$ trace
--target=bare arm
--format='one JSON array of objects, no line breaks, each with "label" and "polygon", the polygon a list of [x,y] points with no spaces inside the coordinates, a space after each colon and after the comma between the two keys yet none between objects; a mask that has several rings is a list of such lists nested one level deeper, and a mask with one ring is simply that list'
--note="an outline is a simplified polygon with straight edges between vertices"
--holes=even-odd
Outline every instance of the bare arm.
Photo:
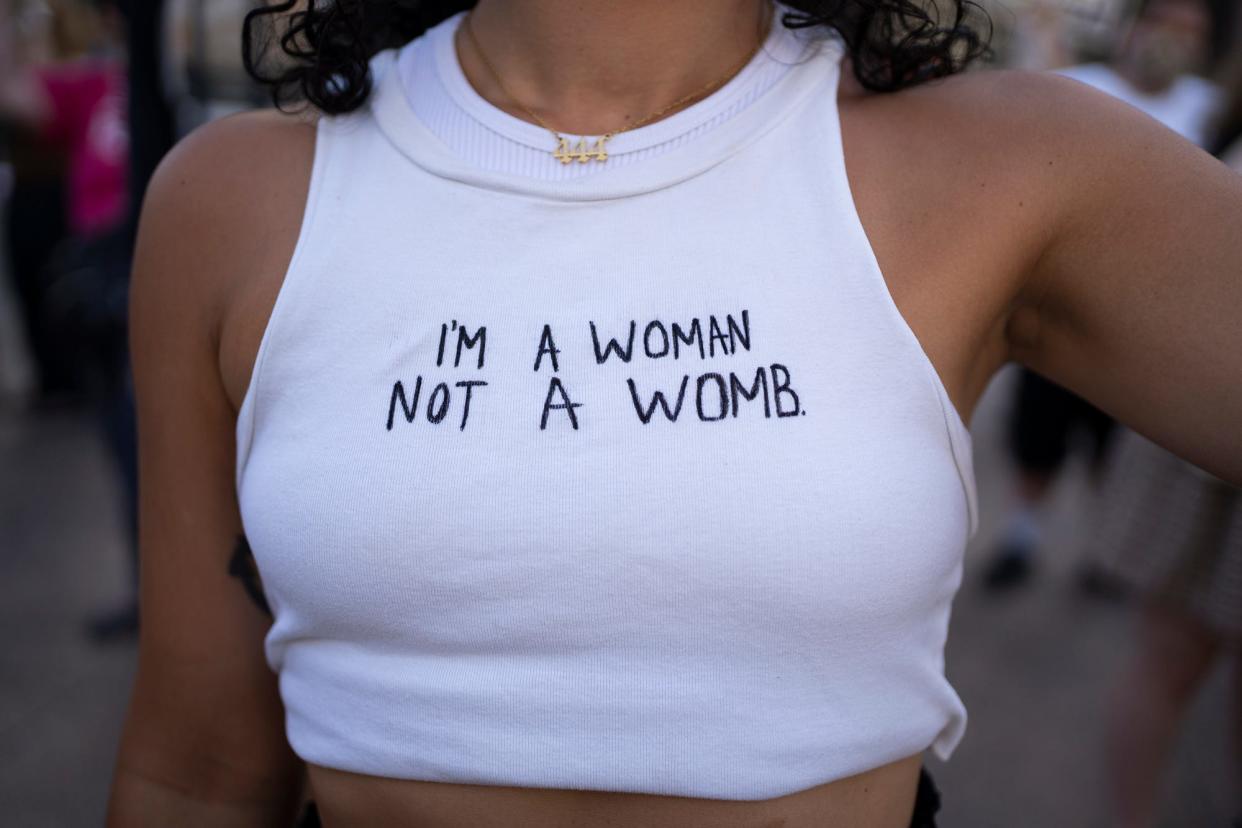
[{"label": "bare arm", "polygon": [[234,488],[235,413],[219,369],[221,325],[242,284],[254,278],[253,246],[278,242],[272,221],[297,221],[298,215],[265,214],[265,177],[297,175],[288,158],[299,154],[253,118],[241,117],[205,127],[181,143],[158,169],[144,202],[131,290],[131,343],[139,425],[141,598],[142,618],[138,669],[118,756],[108,811],[108,826],[290,826],[302,798],[304,767],[288,746],[276,680],[264,657],[263,640],[271,621],[229,569],[242,529]]},{"label": "bare arm", "polygon": [[1046,247],[1025,288],[1023,309],[1014,315],[1013,357],[1079,394],[1160,445],[1225,480],[1242,484],[1242,177],[1153,120],[1074,81],[1043,76],[1029,95],[1048,131],[1036,137],[1038,161],[1049,170],[1045,183],[1055,198],[1055,221]]}]

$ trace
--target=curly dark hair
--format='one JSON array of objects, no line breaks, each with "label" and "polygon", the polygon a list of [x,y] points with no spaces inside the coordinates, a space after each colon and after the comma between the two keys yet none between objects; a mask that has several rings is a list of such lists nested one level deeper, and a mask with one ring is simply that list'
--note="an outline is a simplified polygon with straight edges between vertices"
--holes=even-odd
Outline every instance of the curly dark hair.
[{"label": "curly dark hair", "polygon": [[[269,88],[277,107],[304,100],[328,115],[349,112],[361,106],[371,91],[369,59],[381,50],[400,46],[454,14],[475,6],[475,1],[459,0],[280,0],[248,11],[243,26],[243,62],[248,75]],[[838,31],[847,45],[855,76],[866,89],[886,93],[961,71],[970,63],[990,53],[991,20],[973,0],[786,0],[787,11],[779,22],[792,29],[826,25]],[[265,66],[273,43],[280,47],[272,67]],[[987,31],[972,24],[976,15]]]}]

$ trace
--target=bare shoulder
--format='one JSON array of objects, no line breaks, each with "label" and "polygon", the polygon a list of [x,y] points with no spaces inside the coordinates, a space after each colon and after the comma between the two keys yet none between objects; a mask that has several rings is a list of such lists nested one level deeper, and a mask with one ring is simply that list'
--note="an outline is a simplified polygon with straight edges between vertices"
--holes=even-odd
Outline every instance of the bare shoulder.
[{"label": "bare shoulder", "polygon": [[263,110],[233,114],[204,124],[181,139],[163,159],[152,178],[143,205],[139,248],[174,267],[147,268],[148,275],[163,282],[176,281],[178,290],[191,289],[201,298],[229,291],[232,279],[243,278],[258,251],[289,224],[297,226],[305,197],[314,150],[314,122],[305,116]]},{"label": "bare shoulder", "polygon": [[880,213],[890,222],[904,224],[917,220],[933,235],[966,222],[988,221],[999,204],[1008,203],[1021,191],[1029,219],[1037,204],[1031,185],[1047,164],[1052,147],[1040,140],[1039,132],[1056,132],[1047,121],[1056,110],[1055,100],[1068,81],[1032,73],[982,70],[928,82],[893,93],[869,93],[855,87],[842,93],[840,104],[842,132],[849,169],[860,208],[883,207]]},{"label": "bare shoulder", "polygon": [[[943,79],[889,96],[866,96],[853,103],[862,135],[855,141],[862,159],[876,176],[903,190],[917,209],[946,213],[947,221],[984,231],[995,230],[997,239],[1010,239],[1027,253],[1040,256],[1069,237],[1093,232],[1125,216],[1154,215],[1193,181],[1220,180],[1223,165],[1192,142],[1136,108],[1073,78],[1050,72],[984,70]],[[1033,283],[1024,282],[1022,300],[1032,299]]]},{"label": "bare shoulder", "polygon": [[198,186],[229,185],[231,177],[257,178],[275,181],[297,167],[299,158],[306,159],[313,148],[315,117],[306,113],[290,114],[271,109],[262,109],[235,113],[208,122],[196,128],[178,142],[163,160],[154,180],[188,181]]},{"label": "bare shoulder", "polygon": [[1121,124],[1146,117],[1083,83],[1054,73],[987,69],[955,75],[887,94],[873,94],[855,91],[843,96],[842,109],[860,123],[877,128],[868,140],[879,142],[889,150],[917,150],[917,159],[926,167],[927,162],[983,164],[994,161],[1014,169],[1032,161],[1031,151],[1040,156],[1074,147],[1077,140],[1092,133],[1104,137]]},{"label": "bare shoulder", "polygon": [[840,100],[842,138],[852,193],[862,221],[895,299],[944,377],[951,395],[964,411],[970,409],[999,367],[1013,357],[1012,340],[1021,335],[1025,317],[1017,313],[1034,291],[1031,274],[1061,228],[1084,212],[1080,195],[1103,178],[1118,178],[1127,158],[1125,143],[1164,127],[1083,84],[1055,74],[983,69],[928,82],[894,93],[870,94],[853,85],[843,85]]},{"label": "bare shoulder", "polygon": [[[1053,72],[984,69],[943,78],[890,94],[861,94],[857,91],[842,97],[842,107],[866,132],[866,142],[884,154],[885,163],[905,172],[923,170],[922,179],[935,178],[969,169],[976,180],[981,175],[1004,178],[1038,198],[1041,185],[1064,197],[1066,187],[1085,184],[1132,158],[1135,153],[1158,152],[1186,155],[1202,151],[1136,109],[1084,83]],[[1067,173],[1091,173],[1085,177],[1067,177]]]},{"label": "bare shoulder", "polygon": [[249,217],[276,206],[283,206],[281,200],[305,187],[313,154],[315,123],[309,116],[285,114],[274,110],[258,110],[238,113],[211,121],[195,129],[179,141],[164,158],[153,176],[147,198],[157,209],[192,209],[200,213]]},{"label": "bare shoulder", "polygon": [[[314,154],[316,124],[312,116],[264,110],[234,114],[209,122],[182,138],[161,162],[150,183],[143,206],[134,270],[133,309],[158,308],[158,324],[197,331],[218,349],[219,367],[230,401],[234,403],[247,377],[232,377],[238,370],[248,374],[244,354],[251,345],[248,330],[263,326],[262,306],[273,301],[294,249],[305,206]],[[262,318],[246,323],[258,311]]]}]

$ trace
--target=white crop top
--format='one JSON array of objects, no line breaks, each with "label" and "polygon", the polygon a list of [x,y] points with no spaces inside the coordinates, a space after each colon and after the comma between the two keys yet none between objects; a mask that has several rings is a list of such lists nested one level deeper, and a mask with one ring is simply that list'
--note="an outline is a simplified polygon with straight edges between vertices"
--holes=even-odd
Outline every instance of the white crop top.
[{"label": "white crop top", "polygon": [[[965,546],[978,524],[970,435],[926,354],[894,304],[855,209],[845,174],[836,99],[843,44],[821,29],[800,60],[743,109],[667,151],[581,177],[549,179],[486,168],[453,152],[415,116],[396,69],[402,49],[375,57],[376,88],[363,110],[321,119],[301,233],[263,337],[238,420],[236,480],[241,516],[275,620],[264,643],[285,706],[288,740],[303,760],[336,769],[403,779],[752,800],[783,796],[924,751],[948,757],[964,732],[965,710],[943,673],[943,647]],[[720,104],[714,95],[677,114],[693,118]]]}]

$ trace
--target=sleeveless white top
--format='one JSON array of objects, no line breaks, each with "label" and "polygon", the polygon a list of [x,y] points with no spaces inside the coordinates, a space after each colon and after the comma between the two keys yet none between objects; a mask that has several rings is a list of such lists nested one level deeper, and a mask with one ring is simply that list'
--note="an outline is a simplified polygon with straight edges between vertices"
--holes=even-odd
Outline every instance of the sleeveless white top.
[{"label": "sleeveless white top", "polygon": [[[305,761],[347,771],[406,779],[751,800],[779,797],[931,749],[946,758],[961,738],[966,712],[943,673],[943,647],[965,546],[978,524],[970,436],[925,352],[893,302],[854,207],[843,161],[836,100],[842,43],[825,31],[800,39],[807,54],[748,105],[670,149],[584,176],[550,179],[487,168],[454,152],[415,115],[395,67],[414,44],[375,57],[376,88],[365,109],[320,120],[308,200],[295,251],[273,310],[238,419],[236,480],[241,515],[275,619],[266,639],[266,659],[278,674],[291,746]],[[659,143],[660,122],[617,136],[617,150]],[[685,124],[720,107],[725,89],[677,114]]]}]

